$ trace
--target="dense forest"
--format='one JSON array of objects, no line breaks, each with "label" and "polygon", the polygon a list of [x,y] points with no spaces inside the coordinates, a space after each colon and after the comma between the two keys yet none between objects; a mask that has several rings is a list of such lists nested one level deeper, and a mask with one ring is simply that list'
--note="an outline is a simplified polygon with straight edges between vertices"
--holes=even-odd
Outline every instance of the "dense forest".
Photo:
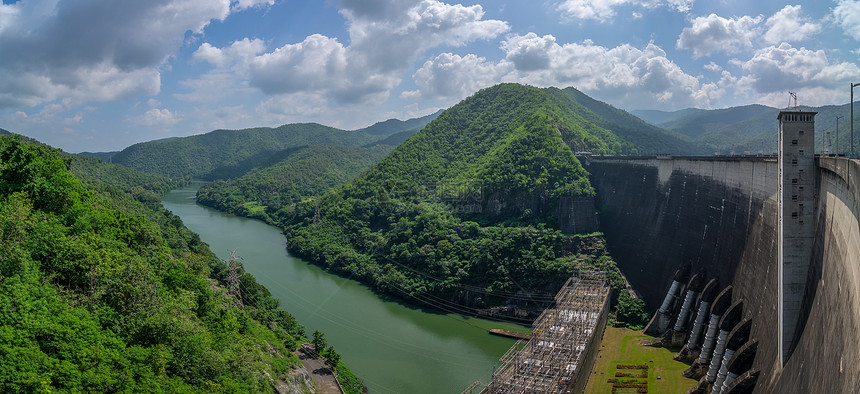
[{"label": "dense forest", "polygon": [[372,143],[382,137],[360,132],[351,132],[313,123],[284,125],[276,128],[258,128],[239,130],[216,130],[202,135],[145,142],[133,145],[112,156],[112,162],[146,172],[162,174],[175,178],[190,178],[207,180],[226,179],[239,176],[255,168],[274,164],[281,160],[283,151],[308,145],[325,143],[349,146],[360,146]]},{"label": "dense forest", "polygon": [[0,256],[0,392],[270,392],[299,362],[292,350],[306,335],[303,328],[289,313],[278,309],[278,301],[236,262],[222,262],[175,216],[161,207],[158,193],[177,185],[166,177],[141,173],[92,158],[72,156],[15,135],[0,138]]},{"label": "dense forest", "polygon": [[218,180],[202,187],[197,193],[197,202],[233,214],[260,219],[272,224],[283,222],[290,214],[291,205],[304,199],[319,195],[331,188],[336,188],[355,178],[384,157],[392,150],[393,146],[381,144],[368,147],[351,147],[327,144],[319,144],[284,151],[280,154],[285,158],[270,166],[253,170],[239,178],[231,180]]}]

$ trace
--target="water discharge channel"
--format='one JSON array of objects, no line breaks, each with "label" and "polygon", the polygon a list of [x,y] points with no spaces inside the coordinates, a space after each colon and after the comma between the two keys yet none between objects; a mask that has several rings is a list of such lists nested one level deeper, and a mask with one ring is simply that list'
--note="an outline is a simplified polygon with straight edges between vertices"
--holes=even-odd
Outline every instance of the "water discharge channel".
[{"label": "water discharge channel", "polygon": [[512,344],[512,340],[489,335],[487,329],[496,328],[527,332],[526,327],[458,315],[428,312],[381,299],[356,281],[334,275],[299,258],[289,255],[285,247],[285,238],[279,229],[259,221],[230,215],[196,204],[194,195],[202,183],[195,183],[190,186],[168,192],[163,199],[163,206],[180,217],[188,228],[197,233],[221,259],[225,259],[233,249],[242,257],[246,271],[252,274],[281,301],[281,307],[293,314],[306,328],[309,336],[315,329],[324,332],[327,340],[356,374],[365,382],[372,393],[458,393],[475,381],[489,383],[493,367]]}]

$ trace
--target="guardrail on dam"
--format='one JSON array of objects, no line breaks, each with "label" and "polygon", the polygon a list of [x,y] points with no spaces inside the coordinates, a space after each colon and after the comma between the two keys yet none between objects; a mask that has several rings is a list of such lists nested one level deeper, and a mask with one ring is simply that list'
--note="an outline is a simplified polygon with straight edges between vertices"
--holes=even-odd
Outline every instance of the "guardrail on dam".
[{"label": "guardrail on dam", "polygon": [[[727,358],[723,365],[707,356],[710,365],[694,364],[689,373],[710,383],[724,382],[722,392],[741,392],[753,386],[756,393],[860,392],[860,218],[860,161],[843,158],[817,158],[815,170],[815,198],[813,210],[815,236],[793,352],[783,366],[779,359],[778,288],[778,189],[779,169],[776,157],[594,157],[584,160],[597,194],[595,203],[599,212],[600,226],[611,252],[632,285],[642,293],[650,309],[655,310],[671,298],[669,315],[676,319],[686,304],[685,322],[668,326],[702,330],[690,348],[699,352],[708,334],[708,316],[715,319],[712,336],[719,337],[709,346],[723,349],[713,357]],[[719,283],[718,290],[694,293],[684,302],[689,283],[683,282],[675,295],[666,297],[679,266],[687,265],[697,280]],[[713,364],[721,370],[704,375]],[[701,306],[706,292],[708,305]]]}]

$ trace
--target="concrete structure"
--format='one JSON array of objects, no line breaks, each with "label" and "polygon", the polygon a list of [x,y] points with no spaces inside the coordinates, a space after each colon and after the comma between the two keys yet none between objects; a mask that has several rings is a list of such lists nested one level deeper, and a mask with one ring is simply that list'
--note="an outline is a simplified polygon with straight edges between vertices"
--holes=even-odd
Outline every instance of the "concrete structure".
[{"label": "concrete structure", "polygon": [[607,240],[610,251],[633,286],[642,293],[649,308],[656,311],[670,286],[676,269],[681,263],[692,262],[694,270],[705,269],[709,278],[733,287],[732,302],[744,299],[743,318],[751,320],[750,341],[756,343],[754,357],[736,353],[728,365],[726,393],[745,392],[750,389],[757,393],[860,392],[860,301],[860,161],[843,158],[816,158],[811,177],[816,192],[810,205],[803,204],[814,232],[808,269],[797,319],[794,350],[784,363],[780,354],[779,291],[779,163],[775,157],[703,157],[667,158],[641,157],[607,158],[593,157],[587,167],[595,189],[601,229]]},{"label": "concrete structure", "polygon": [[814,239],[813,207],[815,202],[814,121],[815,112],[791,111],[781,111],[777,118],[779,122],[779,148],[778,220],[779,224],[778,251],[779,304],[778,317],[780,329],[778,333],[780,342],[779,355],[780,362],[784,364],[791,355],[797,340],[801,322],[802,308]]}]

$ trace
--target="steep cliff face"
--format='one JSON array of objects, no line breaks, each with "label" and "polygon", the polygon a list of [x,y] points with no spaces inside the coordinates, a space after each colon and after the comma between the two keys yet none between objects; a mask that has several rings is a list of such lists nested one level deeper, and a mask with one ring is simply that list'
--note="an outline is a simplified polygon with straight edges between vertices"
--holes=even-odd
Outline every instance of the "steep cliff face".
[{"label": "steep cliff face", "polygon": [[822,159],[817,173],[816,236],[805,303],[805,323],[795,352],[783,368],[779,365],[777,336],[778,298],[777,257],[778,253],[777,164],[775,160],[719,158],[695,159],[628,159],[594,159],[589,166],[600,212],[600,225],[612,253],[631,282],[644,295],[652,310],[661,301],[679,264],[691,262],[694,270],[705,270],[708,278],[718,278],[722,284],[734,286],[733,300],[744,300],[744,317],[752,320],[750,339],[758,341],[758,348],[752,368],[761,371],[755,393],[856,392],[860,389],[860,342],[855,338],[860,329],[860,196],[857,178],[860,174],[860,164],[843,159]]}]

